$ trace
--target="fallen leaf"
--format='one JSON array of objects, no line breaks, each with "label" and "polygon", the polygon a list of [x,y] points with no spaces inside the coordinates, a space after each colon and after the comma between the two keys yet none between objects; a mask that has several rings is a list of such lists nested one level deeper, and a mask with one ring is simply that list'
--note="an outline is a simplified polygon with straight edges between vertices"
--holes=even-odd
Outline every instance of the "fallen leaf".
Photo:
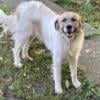
[{"label": "fallen leaf", "polygon": [[33,87],[32,89],[33,93],[35,93],[35,89]]},{"label": "fallen leaf", "polygon": [[33,86],[31,84],[30,84],[25,87],[29,89]]},{"label": "fallen leaf", "polygon": [[25,72],[24,71],[23,75],[25,78],[27,76]]},{"label": "fallen leaf", "polygon": [[10,86],[9,87],[10,90],[14,90],[14,88],[12,85]]},{"label": "fallen leaf", "polygon": [[65,84],[65,85],[68,90],[69,86],[69,81],[67,80],[66,79]]},{"label": "fallen leaf", "polygon": [[4,96],[2,95],[4,94],[2,90],[0,88],[0,96]]},{"label": "fallen leaf", "polygon": [[0,60],[3,60],[2,56],[1,58],[0,56]]},{"label": "fallen leaf", "polygon": [[90,49],[85,49],[85,51],[88,55],[91,51]]}]

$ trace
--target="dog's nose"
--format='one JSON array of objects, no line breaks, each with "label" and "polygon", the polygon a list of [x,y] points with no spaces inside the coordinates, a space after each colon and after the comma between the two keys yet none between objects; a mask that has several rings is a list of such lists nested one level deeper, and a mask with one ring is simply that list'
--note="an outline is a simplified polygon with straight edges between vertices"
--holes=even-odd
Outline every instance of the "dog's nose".
[{"label": "dog's nose", "polygon": [[71,25],[67,25],[67,29],[69,30],[73,27]]}]

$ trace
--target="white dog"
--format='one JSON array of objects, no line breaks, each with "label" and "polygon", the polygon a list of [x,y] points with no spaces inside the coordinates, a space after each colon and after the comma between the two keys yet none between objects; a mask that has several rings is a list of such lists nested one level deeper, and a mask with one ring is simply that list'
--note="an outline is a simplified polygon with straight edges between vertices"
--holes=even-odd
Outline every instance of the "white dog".
[{"label": "white dog", "polygon": [[15,46],[13,49],[14,61],[14,65],[19,68],[22,67],[20,56],[21,49],[22,51],[22,58],[29,58],[31,61],[32,59],[28,54],[28,49],[31,41],[31,37],[34,36],[38,37],[46,46],[50,51],[52,55],[53,63],[53,77],[55,84],[55,92],[59,94],[63,92],[62,90],[61,81],[61,68],[62,60],[67,57],[70,64],[71,76],[73,85],[77,88],[81,85],[77,78],[77,65],[79,54],[83,44],[84,39],[84,35],[81,23],[80,16],[75,13],[71,12],[66,12],[61,15],[58,15],[51,10],[43,4],[44,3],[33,1],[29,1],[31,2],[25,2],[21,4],[17,7],[15,12],[11,15],[8,15],[10,16],[0,14],[0,22],[2,22],[7,25],[8,34],[12,35],[12,37],[11,37],[14,41],[15,42]]}]

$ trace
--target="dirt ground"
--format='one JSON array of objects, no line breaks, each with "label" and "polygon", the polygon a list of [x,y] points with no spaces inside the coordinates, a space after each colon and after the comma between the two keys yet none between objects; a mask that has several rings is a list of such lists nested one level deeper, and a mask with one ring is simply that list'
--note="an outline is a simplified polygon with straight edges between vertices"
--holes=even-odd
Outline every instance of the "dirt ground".
[{"label": "dirt ground", "polygon": [[94,84],[100,85],[100,37],[96,37],[98,38],[93,38],[85,40],[84,46],[82,51],[81,54],[79,61],[79,65],[81,69],[83,69],[88,79],[89,80]]}]

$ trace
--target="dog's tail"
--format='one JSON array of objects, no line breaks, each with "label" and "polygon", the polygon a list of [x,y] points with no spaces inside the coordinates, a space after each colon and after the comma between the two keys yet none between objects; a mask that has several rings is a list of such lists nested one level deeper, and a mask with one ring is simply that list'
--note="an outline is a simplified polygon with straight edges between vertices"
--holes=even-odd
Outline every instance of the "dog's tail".
[{"label": "dog's tail", "polygon": [[8,15],[7,15],[3,12],[4,11],[0,9],[0,24],[6,24]]},{"label": "dog's tail", "polygon": [[1,32],[0,37],[3,37],[4,34],[7,34],[7,24],[9,15],[7,15],[3,12],[4,11],[0,9],[0,30],[1,28],[0,32],[2,29],[2,33],[1,31],[0,34]]}]

